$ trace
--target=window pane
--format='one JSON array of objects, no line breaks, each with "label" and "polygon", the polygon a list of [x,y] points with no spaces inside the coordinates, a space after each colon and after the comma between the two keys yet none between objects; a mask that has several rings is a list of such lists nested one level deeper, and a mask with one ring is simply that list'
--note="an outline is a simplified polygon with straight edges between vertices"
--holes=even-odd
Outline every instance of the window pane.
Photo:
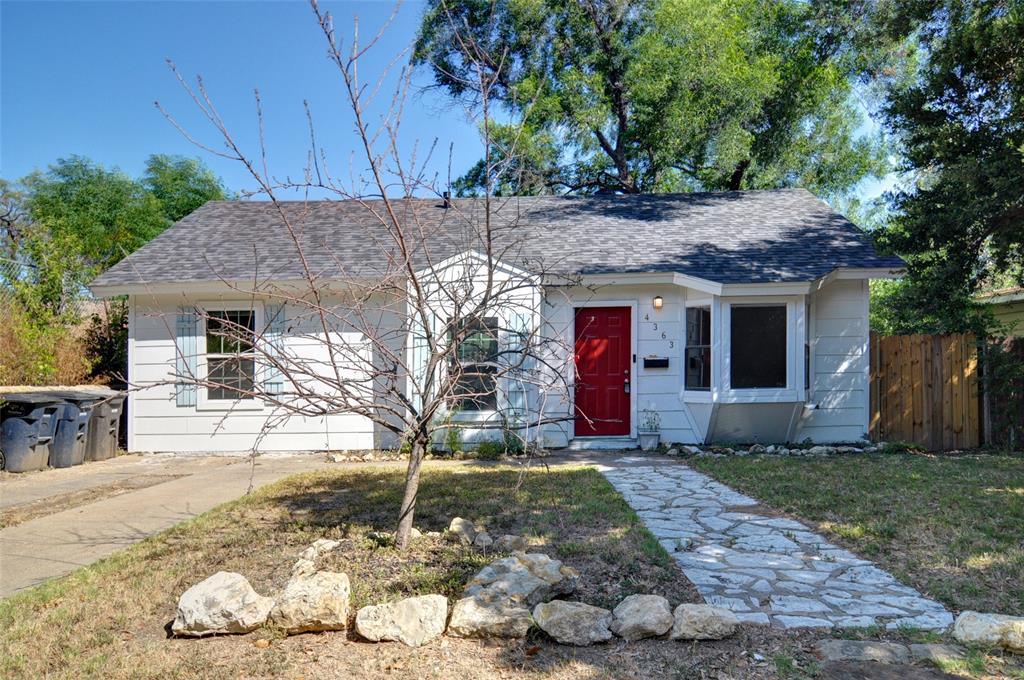
[{"label": "window pane", "polygon": [[255,334],[255,316],[252,310],[209,311],[206,327],[207,354],[227,354],[244,353],[252,350]]},{"label": "window pane", "polygon": [[768,306],[732,306],[731,311],[731,365],[730,376],[732,389],[757,388],[786,388],[786,307],[782,305]]},{"label": "window pane", "polygon": [[462,372],[453,390],[458,398],[455,405],[459,410],[468,411],[497,410],[496,367],[492,365],[480,364],[469,364],[462,367]]},{"label": "window pane", "polygon": [[710,390],[711,354],[711,340],[710,307],[702,307],[689,307],[686,311],[686,347],[684,351],[685,390]]},{"label": "window pane", "polygon": [[686,324],[687,346],[711,345],[710,330],[710,307],[688,307],[687,312]]},{"label": "window pane", "polygon": [[255,360],[251,358],[232,358],[208,359],[208,380],[218,386],[208,386],[207,391],[207,398],[211,400],[232,400],[242,398],[252,398],[247,394],[243,394],[238,390],[243,390],[251,393],[254,387],[254,380]]},{"label": "window pane", "polygon": [[685,367],[685,388],[689,390],[710,390],[710,366],[711,352],[710,347],[690,347],[686,349]]},{"label": "window pane", "polygon": [[498,320],[494,316],[468,321],[465,325],[466,333],[456,352],[456,358],[451,366],[453,373],[459,371],[453,390],[456,396],[455,407],[466,411],[497,410],[496,366],[490,362],[495,362],[499,351],[498,338]]},{"label": "window pane", "polygon": [[497,319],[493,318],[473,321],[466,324],[466,334],[458,350],[458,357],[460,362],[481,362],[494,360],[498,352]]}]

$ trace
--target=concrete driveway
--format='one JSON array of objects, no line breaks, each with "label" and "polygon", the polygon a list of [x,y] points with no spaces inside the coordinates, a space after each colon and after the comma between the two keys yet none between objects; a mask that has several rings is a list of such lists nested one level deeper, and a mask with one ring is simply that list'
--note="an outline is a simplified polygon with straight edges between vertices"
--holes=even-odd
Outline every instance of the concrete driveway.
[{"label": "concrete driveway", "polygon": [[[246,457],[126,456],[72,468],[19,475],[5,475],[0,481],[0,511],[30,517],[21,523],[0,529],[0,598],[90,564],[140,540],[227,501],[240,497],[252,486],[256,488],[293,474],[329,466],[323,455],[301,454],[260,456],[252,466]],[[47,503],[68,508],[45,515]]]}]

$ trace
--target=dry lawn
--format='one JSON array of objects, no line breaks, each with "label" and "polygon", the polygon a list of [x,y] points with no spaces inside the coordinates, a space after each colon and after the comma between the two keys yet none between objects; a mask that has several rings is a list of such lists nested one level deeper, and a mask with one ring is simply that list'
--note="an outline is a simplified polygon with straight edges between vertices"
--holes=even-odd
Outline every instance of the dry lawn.
[{"label": "dry lawn", "polygon": [[[723,669],[732,677],[775,677],[775,655],[800,668],[814,667],[806,650],[809,639],[751,628],[726,642],[690,646],[660,640],[630,645],[620,643],[582,650],[550,644],[538,634],[525,641],[468,641],[444,638],[416,651],[397,644],[369,644],[346,632],[285,637],[265,629],[249,635],[195,640],[167,639],[178,594],[218,569],[244,573],[259,592],[270,594],[283,586],[298,552],[318,537],[332,537],[344,543],[323,566],[346,571],[353,583],[353,607],[431,592],[458,597],[467,578],[495,557],[436,538],[423,537],[406,554],[367,537],[368,532],[390,530],[399,499],[401,471],[347,467],[290,478],[162,533],[93,566],[0,602],[0,676],[7,678],[48,678],[429,677],[499,678],[504,677],[695,677],[709,669]],[[697,600],[697,594],[617,492],[593,469],[562,467],[532,471],[468,466],[464,468],[427,468],[420,491],[417,526],[425,531],[444,529],[455,514],[470,518],[494,532],[526,535],[533,547],[563,559],[582,573],[578,599],[610,607],[634,592],[661,593],[675,603]],[[760,662],[741,650],[763,651]]]},{"label": "dry lawn", "polygon": [[[285,637],[268,628],[246,635],[189,640],[169,639],[167,632],[179,594],[190,585],[221,569],[241,572],[265,595],[283,587],[296,554],[318,537],[333,537],[344,543],[324,566],[346,571],[353,582],[353,607],[433,591],[457,598],[469,576],[496,556],[426,536],[403,554],[367,533],[390,530],[398,504],[402,473],[396,469],[346,466],[290,478],[198,517],[87,568],[0,602],[0,677],[7,678],[435,678],[698,678],[741,679],[834,677],[810,653],[821,632],[786,632],[746,625],[732,638],[717,642],[685,643],[657,640],[576,648],[556,645],[537,632],[521,641],[479,641],[442,638],[416,650],[394,643],[370,644],[344,632]],[[696,592],[623,500],[595,469],[565,466],[523,472],[509,467],[427,467],[421,488],[417,526],[425,531],[444,529],[455,514],[470,518],[495,532],[527,535],[534,549],[556,556],[582,572],[578,599],[609,607],[633,592],[661,593],[674,604],[698,600]],[[992,664],[982,659],[974,677],[985,677]]]}]

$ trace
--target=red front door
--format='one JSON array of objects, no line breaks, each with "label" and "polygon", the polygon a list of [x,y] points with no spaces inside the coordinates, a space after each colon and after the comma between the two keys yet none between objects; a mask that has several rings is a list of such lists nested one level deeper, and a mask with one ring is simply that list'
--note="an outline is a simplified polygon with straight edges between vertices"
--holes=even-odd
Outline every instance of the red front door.
[{"label": "red front door", "polygon": [[625,436],[630,434],[631,327],[630,307],[590,307],[575,309],[575,356],[576,372],[575,395],[575,436]]}]

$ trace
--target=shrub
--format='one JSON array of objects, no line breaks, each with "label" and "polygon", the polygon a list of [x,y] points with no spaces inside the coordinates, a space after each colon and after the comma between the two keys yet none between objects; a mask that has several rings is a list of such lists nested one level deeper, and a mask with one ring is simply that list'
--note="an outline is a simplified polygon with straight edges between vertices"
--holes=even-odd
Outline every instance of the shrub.
[{"label": "shrub", "polygon": [[475,448],[476,458],[483,460],[499,460],[505,452],[506,447],[504,442],[491,440],[486,440],[478,443]]},{"label": "shrub", "polygon": [[505,452],[509,455],[522,455],[525,451],[525,444],[522,438],[512,429],[506,428],[503,431],[503,436]]},{"label": "shrub", "polygon": [[0,303],[0,385],[19,385],[79,384],[87,381],[90,370],[90,362],[86,359],[84,343],[74,327],[64,322],[55,315],[42,310],[31,313],[20,304],[11,299]]}]

